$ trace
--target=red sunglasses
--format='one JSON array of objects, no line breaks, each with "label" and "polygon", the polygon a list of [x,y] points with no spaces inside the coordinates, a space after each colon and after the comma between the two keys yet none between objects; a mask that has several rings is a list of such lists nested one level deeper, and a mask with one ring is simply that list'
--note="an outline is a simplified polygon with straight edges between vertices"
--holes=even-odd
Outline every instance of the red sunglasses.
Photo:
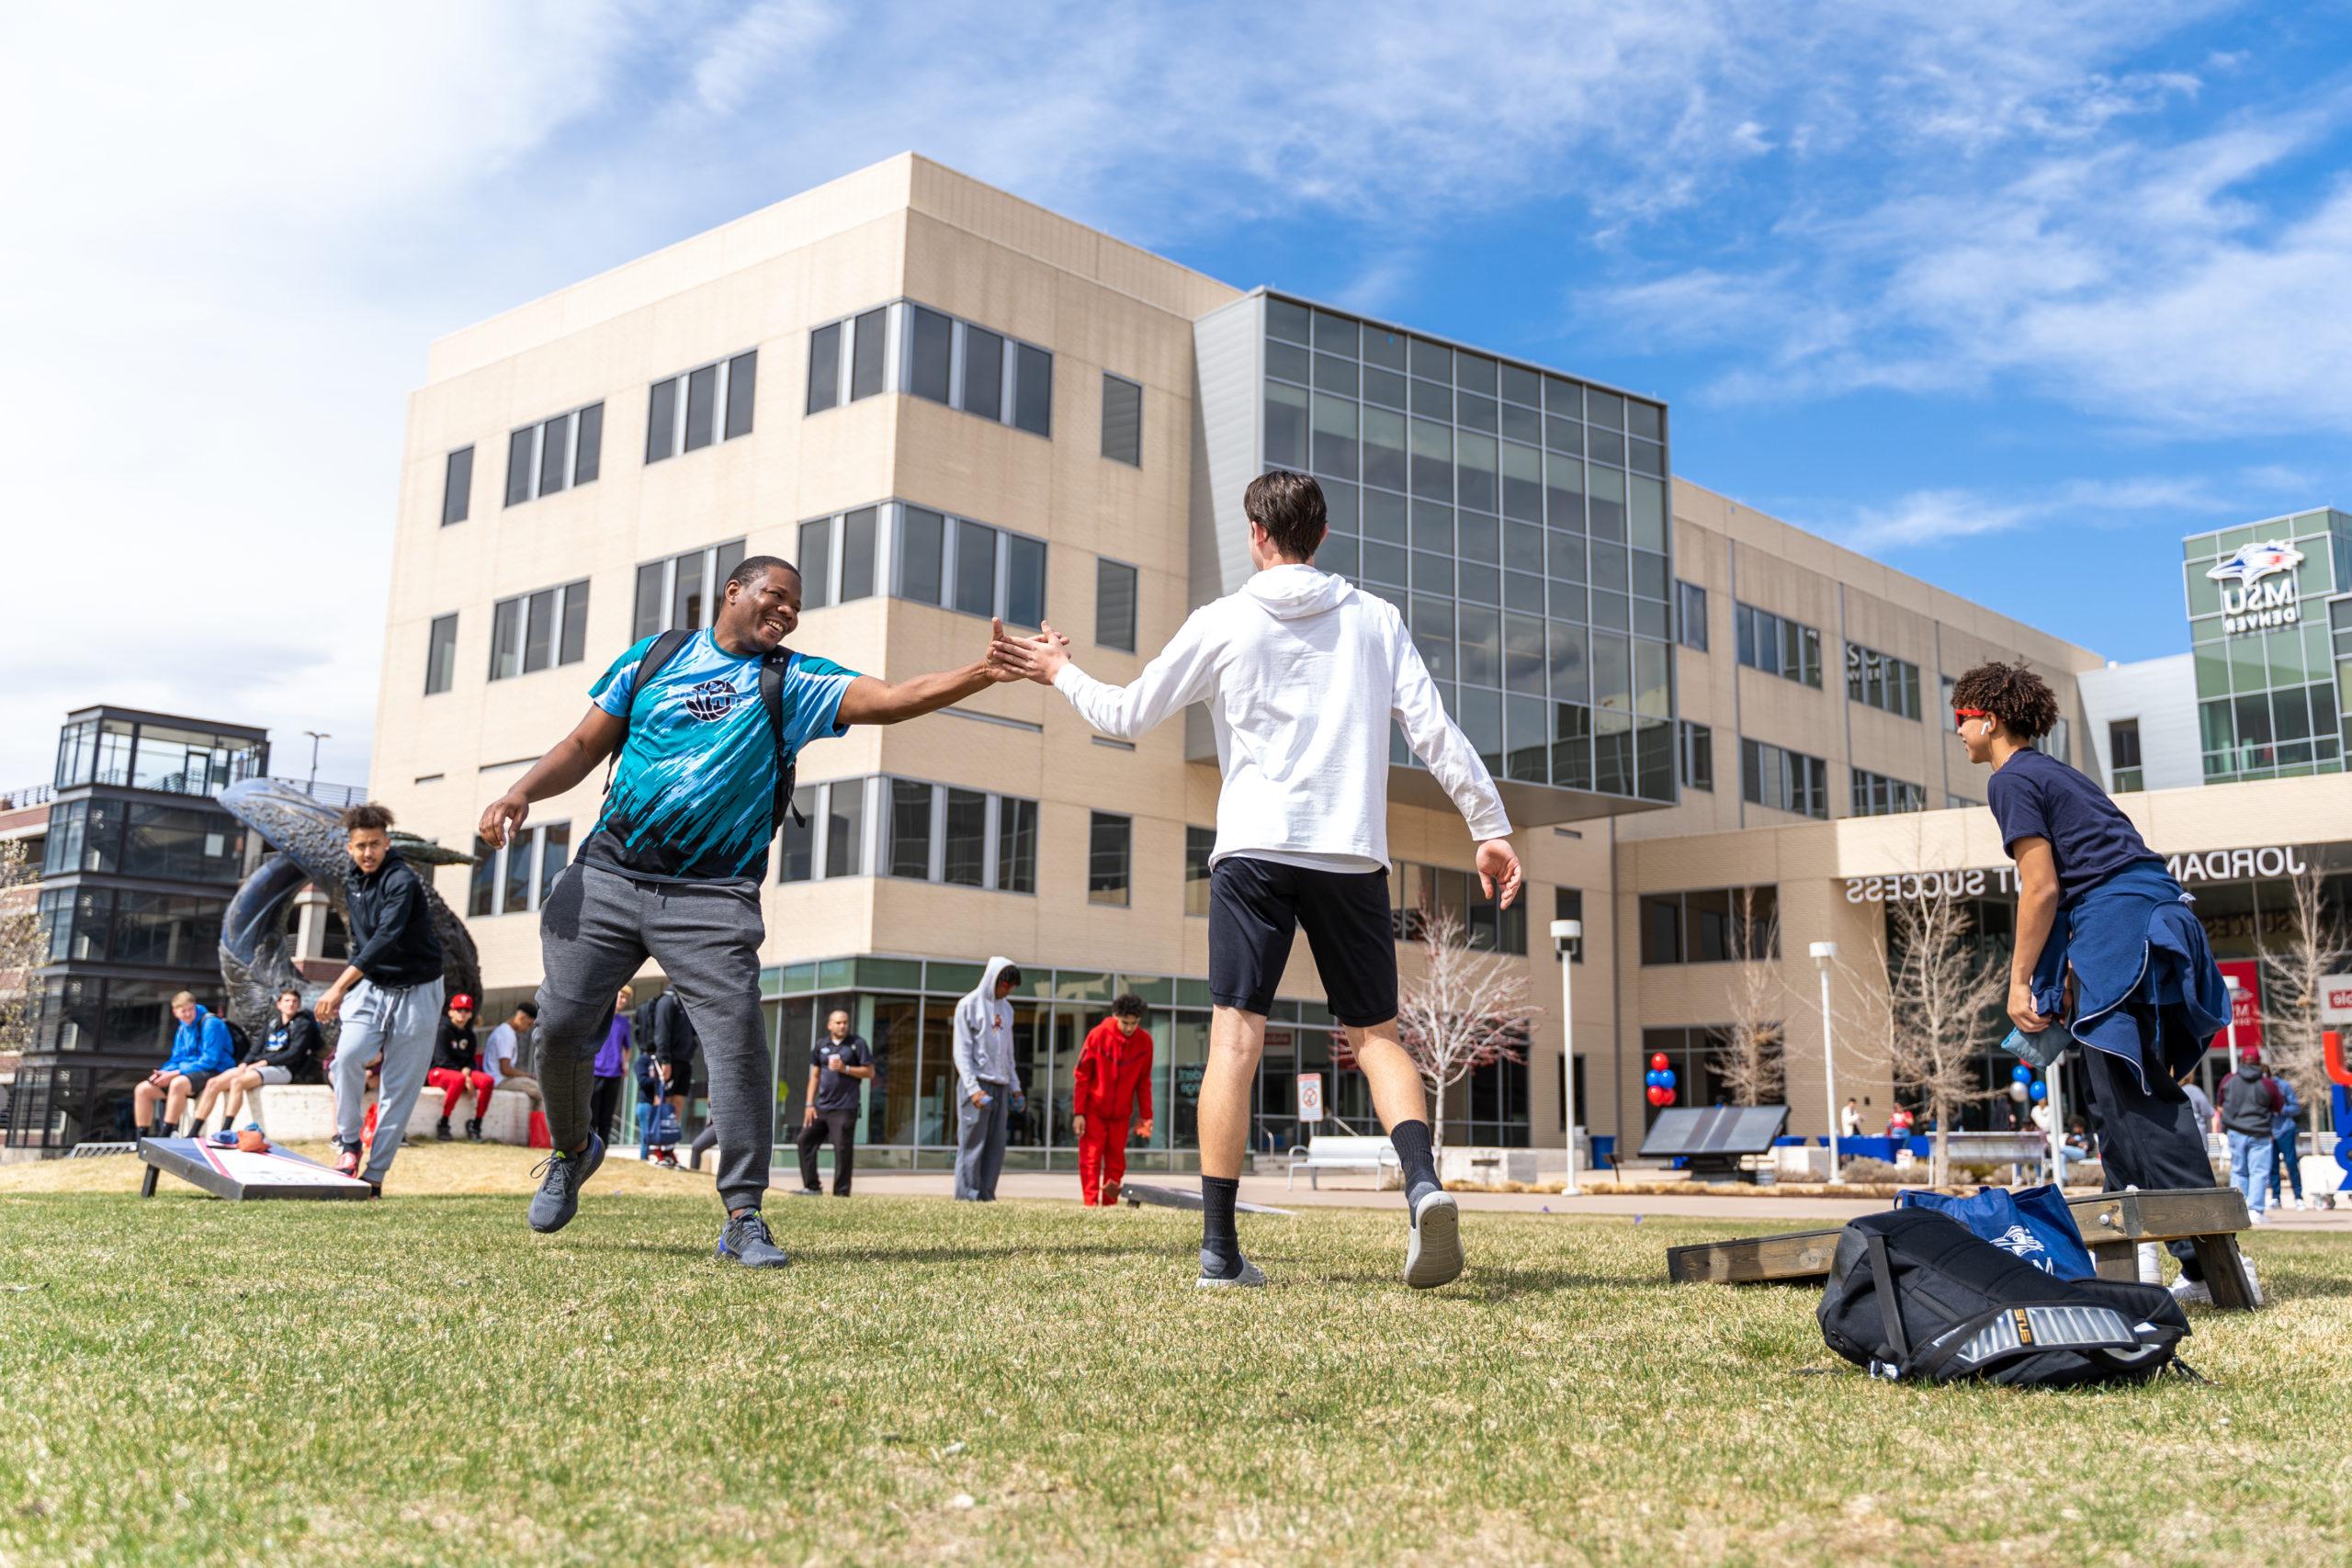
[{"label": "red sunglasses", "polygon": [[1955,730],[1961,729],[1963,720],[1971,718],[1981,718],[1989,719],[1997,716],[1988,711],[1971,707],[1958,707],[1953,710],[1955,717]]}]

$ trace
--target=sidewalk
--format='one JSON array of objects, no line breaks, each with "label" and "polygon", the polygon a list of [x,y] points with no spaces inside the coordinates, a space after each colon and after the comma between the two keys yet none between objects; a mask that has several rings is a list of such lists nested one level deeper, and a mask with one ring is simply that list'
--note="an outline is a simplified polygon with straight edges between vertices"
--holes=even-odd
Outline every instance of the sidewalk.
[{"label": "sidewalk", "polygon": [[[1670,1216],[1752,1223],[1760,1230],[1786,1228],[1789,1221],[1835,1224],[1890,1206],[1883,1201],[1771,1195],[1733,1196],[1697,1191],[1687,1195],[1552,1194],[1461,1192],[1457,1196],[1464,1210],[1576,1216]],[[1304,1185],[1286,1190],[1280,1178],[1243,1177],[1240,1185],[1241,1201],[1295,1211],[1317,1207],[1402,1208],[1398,1192],[1374,1190],[1366,1180],[1355,1178],[1315,1191]],[[855,1178],[859,1193],[950,1197],[954,1182],[947,1172],[860,1171]],[[1079,1201],[1078,1181],[1074,1173],[1007,1172],[1000,1180],[1000,1197],[1008,1200]],[[2331,1210],[2274,1213],[2268,1228],[2352,1231],[2352,1207]],[[1189,1193],[1199,1191],[1196,1176],[1137,1173],[1130,1179]]]}]

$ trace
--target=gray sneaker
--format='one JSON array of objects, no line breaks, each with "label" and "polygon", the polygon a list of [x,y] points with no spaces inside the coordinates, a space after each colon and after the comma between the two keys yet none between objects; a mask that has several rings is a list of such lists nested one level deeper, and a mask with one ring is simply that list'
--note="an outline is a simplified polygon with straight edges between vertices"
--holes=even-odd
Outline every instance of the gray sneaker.
[{"label": "gray sneaker", "polygon": [[602,1139],[592,1134],[586,1149],[576,1156],[554,1152],[533,1171],[542,1178],[541,1184],[529,1205],[528,1223],[533,1230],[547,1234],[561,1230],[577,1213],[579,1188],[598,1170],[606,1150]]},{"label": "gray sneaker", "polygon": [[1439,1189],[1424,1192],[1411,1206],[1411,1224],[1404,1277],[1405,1282],[1417,1289],[1430,1289],[1449,1283],[1460,1275],[1464,1265],[1459,1233],[1459,1210],[1453,1196]]},{"label": "gray sneaker", "polygon": [[1210,1273],[1211,1269],[1218,1262],[1204,1251],[1202,1256],[1202,1270],[1195,1282],[1196,1288],[1263,1288],[1266,1284],[1266,1277],[1255,1264],[1244,1258],[1239,1274],[1230,1277]]},{"label": "gray sneaker", "polygon": [[776,1245],[759,1211],[752,1210],[727,1221],[714,1255],[720,1260],[735,1262],[748,1268],[765,1269],[785,1267],[788,1262],[787,1255]]}]

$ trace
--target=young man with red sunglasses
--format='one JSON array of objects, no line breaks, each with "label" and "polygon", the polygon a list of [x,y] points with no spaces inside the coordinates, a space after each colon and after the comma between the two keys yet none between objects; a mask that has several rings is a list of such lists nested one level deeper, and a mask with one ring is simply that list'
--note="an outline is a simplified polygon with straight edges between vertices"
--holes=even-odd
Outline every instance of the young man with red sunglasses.
[{"label": "young man with red sunglasses", "polygon": [[[2180,1081],[2197,1066],[2228,1013],[2227,991],[2188,895],[2098,783],[2035,746],[2058,723],[2058,704],[2047,684],[2023,665],[1994,661],[1967,671],[1952,687],[1954,723],[1971,761],[1992,769],[1986,797],[2018,871],[2018,890],[2007,1011],[2018,1031],[2031,1035],[2057,1026],[2080,1045],[2109,1189],[2208,1188],[2215,1185],[2201,1130]],[[2182,1267],[2173,1293],[2184,1302],[2213,1300],[2191,1243],[2170,1244]]]}]

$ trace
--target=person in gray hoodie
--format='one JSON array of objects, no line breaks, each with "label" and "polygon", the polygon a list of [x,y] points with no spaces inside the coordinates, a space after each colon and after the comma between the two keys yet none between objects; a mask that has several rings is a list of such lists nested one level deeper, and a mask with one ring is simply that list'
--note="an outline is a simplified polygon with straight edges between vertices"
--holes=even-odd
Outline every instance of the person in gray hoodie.
[{"label": "person in gray hoodie", "polygon": [[2229,1145],[2232,1181],[2244,1193],[2250,1217],[2255,1224],[2266,1223],[2268,1190],[2275,1156],[2274,1121],[2282,1102],[2262,1066],[2256,1047],[2242,1047],[2238,1066],[2222,1084],[2218,1116]]},{"label": "person in gray hoodie", "polygon": [[990,957],[979,986],[958,1001],[953,1019],[953,1057],[957,1081],[957,1145],[953,1197],[963,1201],[993,1201],[1002,1167],[1012,1111],[1025,1102],[1013,1057],[1012,993],[1021,984],[1022,975],[1007,957]]},{"label": "person in gray hoodie", "polygon": [[1395,606],[1312,566],[1327,528],[1326,501],[1313,478],[1277,469],[1250,481],[1242,500],[1253,574],[1238,592],[1200,607],[1133,683],[1119,688],[1091,678],[1070,661],[1067,640],[1045,626],[1036,640],[1017,643],[1030,678],[1057,687],[1099,734],[1130,740],[1194,702],[1206,705],[1222,773],[1211,866],[1209,931],[1212,1040],[1198,1098],[1204,1219],[1199,1287],[1263,1285],[1264,1274],[1241,1256],[1233,1218],[1266,1021],[1297,931],[1304,929],[1334,1018],[1341,1025],[1403,1169],[1408,1224],[1404,1280],[1418,1289],[1447,1284],[1463,1269],[1457,1204],[1437,1179],[1422,1077],[1397,1034],[1398,985],[1386,835],[1390,736],[1397,728],[1467,821],[1481,889],[1508,908],[1522,880],[1505,807],[1477,751],[1445,712],[1438,689]]}]

